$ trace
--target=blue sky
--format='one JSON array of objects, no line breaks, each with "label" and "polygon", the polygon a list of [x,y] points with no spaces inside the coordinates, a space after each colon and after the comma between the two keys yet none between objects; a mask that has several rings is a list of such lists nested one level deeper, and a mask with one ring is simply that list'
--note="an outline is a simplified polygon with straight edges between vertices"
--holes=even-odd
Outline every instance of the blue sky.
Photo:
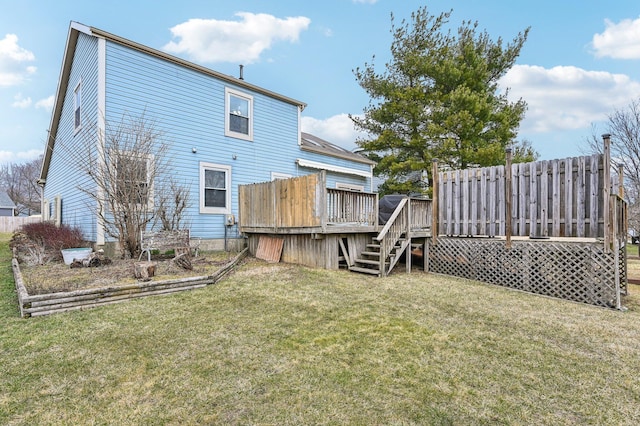
[{"label": "blue sky", "polygon": [[0,0],[0,163],[25,161],[34,158],[43,150],[70,20],[101,29],[225,73],[237,76],[239,64],[244,64],[244,80],[309,104],[303,113],[303,130],[350,149],[355,148],[356,133],[346,114],[361,114],[370,100],[357,83],[352,70],[372,61],[381,72],[391,46],[390,13],[400,22],[425,3],[432,15],[453,9],[450,26],[454,31],[464,19],[475,21],[495,39],[499,37],[509,41],[526,28],[531,27],[530,35],[514,67],[501,82],[514,98],[522,97],[528,104],[527,116],[521,124],[518,139],[528,139],[544,160],[583,155],[584,140],[591,135],[594,125],[598,135],[604,132],[603,122],[609,114],[640,98],[640,3],[636,0],[598,1],[594,0],[572,0],[524,2],[509,0],[434,0],[429,2],[408,0],[326,0],[320,1],[280,0],[228,1],[182,0],[178,2],[136,1]]}]

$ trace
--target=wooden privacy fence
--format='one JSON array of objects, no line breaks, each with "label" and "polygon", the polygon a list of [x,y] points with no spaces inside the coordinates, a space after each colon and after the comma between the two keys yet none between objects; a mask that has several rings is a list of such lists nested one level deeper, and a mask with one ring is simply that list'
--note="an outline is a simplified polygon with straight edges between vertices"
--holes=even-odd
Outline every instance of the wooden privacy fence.
[{"label": "wooden privacy fence", "polygon": [[322,216],[322,201],[321,196],[324,191],[324,185],[317,175],[310,175],[297,178],[278,180],[262,183],[239,186],[239,200],[240,224],[246,226],[277,229],[282,228],[309,227],[321,226]]},{"label": "wooden privacy fence", "polygon": [[445,235],[470,236],[497,236],[568,237],[612,238],[612,215],[622,215],[625,209],[622,201],[610,200],[612,189],[616,187],[611,180],[608,144],[605,142],[605,153],[564,159],[515,164],[504,166],[438,172],[434,196],[438,201],[438,233]]},{"label": "wooden privacy fence", "polygon": [[0,233],[12,233],[19,229],[22,226],[26,224],[39,222],[42,220],[40,216],[18,217],[12,216],[0,216]]},{"label": "wooden privacy fence", "polygon": [[[437,163],[434,163],[433,239],[428,243],[428,269],[434,272],[463,277],[550,296],[617,309],[622,309],[621,296],[627,294],[626,238],[627,234],[627,205],[623,198],[622,183],[623,169],[618,169],[618,182],[611,179],[610,143],[608,135],[604,135],[604,149],[602,154],[555,160],[513,164],[508,152],[506,165],[476,169],[437,172]],[[459,237],[505,237],[505,239]],[[528,237],[512,240],[511,236]]]}]

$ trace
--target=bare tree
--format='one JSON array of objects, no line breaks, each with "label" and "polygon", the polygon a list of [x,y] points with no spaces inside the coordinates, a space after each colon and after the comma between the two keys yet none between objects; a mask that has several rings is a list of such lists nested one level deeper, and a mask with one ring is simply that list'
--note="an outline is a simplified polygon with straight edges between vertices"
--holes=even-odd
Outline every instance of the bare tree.
[{"label": "bare tree", "polygon": [[[165,216],[172,218],[167,226],[178,226],[188,205],[188,191],[176,183],[167,172],[166,154],[168,146],[163,140],[163,135],[154,122],[147,119],[144,114],[137,116],[124,115],[119,123],[113,126],[107,123],[105,135],[94,129],[84,129],[79,149],[66,149],[80,171],[87,176],[92,184],[78,187],[81,192],[88,196],[100,222],[104,226],[105,234],[118,240],[123,257],[135,257],[140,251],[141,232],[158,220]],[[180,207],[170,211],[167,206],[171,204]]]},{"label": "bare tree", "polygon": [[[608,117],[605,133],[611,134],[611,156],[614,161],[623,165],[624,177],[625,195],[629,204],[629,227],[636,235],[640,235],[640,99],[631,102],[626,108],[616,110]],[[602,138],[596,134],[596,128],[592,126],[592,134],[586,141],[588,150],[592,152],[602,152]]]},{"label": "bare tree", "polygon": [[189,225],[184,220],[184,216],[187,209],[191,206],[189,198],[189,186],[180,184],[170,177],[168,184],[169,187],[166,196],[159,197],[158,206],[158,214],[163,230],[169,230],[180,229]]},{"label": "bare tree", "polygon": [[35,159],[24,163],[10,163],[0,166],[0,187],[4,189],[16,205],[17,215],[31,215],[40,213],[40,192],[37,183],[43,158],[42,155]]}]

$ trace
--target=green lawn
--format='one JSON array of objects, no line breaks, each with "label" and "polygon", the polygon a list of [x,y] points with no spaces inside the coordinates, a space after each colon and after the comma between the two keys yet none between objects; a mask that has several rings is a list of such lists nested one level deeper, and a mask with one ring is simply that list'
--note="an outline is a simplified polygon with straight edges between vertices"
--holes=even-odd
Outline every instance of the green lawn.
[{"label": "green lawn", "polygon": [[434,275],[398,273],[383,279],[336,272],[250,261],[221,283],[196,291],[137,300],[84,311],[27,319],[19,318],[6,241],[0,244],[0,424],[358,424],[630,424],[640,424],[640,307],[637,287],[625,313],[529,295],[489,285]]}]

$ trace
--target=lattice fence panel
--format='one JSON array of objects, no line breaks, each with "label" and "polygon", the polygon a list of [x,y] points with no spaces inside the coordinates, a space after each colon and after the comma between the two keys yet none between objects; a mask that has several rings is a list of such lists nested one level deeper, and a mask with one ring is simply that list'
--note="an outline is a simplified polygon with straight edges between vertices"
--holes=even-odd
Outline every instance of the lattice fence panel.
[{"label": "lattice fence panel", "polygon": [[628,288],[627,284],[628,280],[628,275],[626,255],[626,247],[622,246],[619,250],[618,256],[620,283],[620,290],[622,295],[628,295]]},{"label": "lattice fence panel", "polygon": [[[539,241],[512,241],[512,249],[507,249],[504,240],[469,238],[439,238],[436,245],[429,243],[429,269],[433,272],[462,277],[538,294],[610,308],[618,308],[621,286],[616,284],[615,267],[624,262],[624,251],[605,253],[602,243]],[[626,272],[621,267],[620,282],[626,282]]]}]

